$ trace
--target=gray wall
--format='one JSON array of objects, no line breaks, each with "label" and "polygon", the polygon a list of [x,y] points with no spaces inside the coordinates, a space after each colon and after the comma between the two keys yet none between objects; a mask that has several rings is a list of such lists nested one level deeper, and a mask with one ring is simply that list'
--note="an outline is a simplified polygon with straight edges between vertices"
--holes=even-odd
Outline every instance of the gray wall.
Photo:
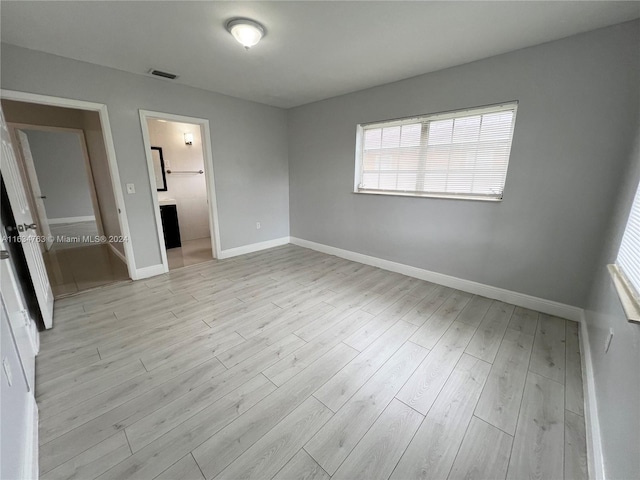
[{"label": "gray wall", "polygon": [[47,197],[44,202],[48,219],[94,216],[93,207],[87,171],[79,135],[74,133],[60,132],[52,132],[22,129],[26,133],[34,162],[38,179],[42,194]]},{"label": "gray wall", "polygon": [[[135,183],[137,194],[124,195],[137,268],[159,264],[161,260],[138,111],[145,109],[210,119],[222,250],[289,235],[289,202],[286,112],[280,109],[171,83],[167,81],[128,73],[2,43],[1,48],[1,88],[103,103],[107,104],[123,191],[126,183]],[[261,221],[262,228],[257,231],[254,224]]]},{"label": "gray wall", "polygon": [[[289,156],[291,232],[293,236],[567,304],[584,306],[601,242],[626,160],[624,153],[633,136],[632,126],[638,107],[638,42],[639,22],[632,22],[437,72],[296,108],[289,112]],[[358,123],[492,104],[512,100],[520,101],[504,198],[500,203],[440,199],[379,196],[352,193],[354,176],[355,136]]]},{"label": "gray wall", "polygon": [[[640,478],[640,461],[637,454],[640,450],[640,365],[640,325],[629,323],[626,318],[606,267],[607,264],[614,263],[640,177],[640,120],[637,124],[635,147],[628,156],[629,164],[627,174],[620,184],[617,208],[611,216],[611,223],[596,273],[585,313],[588,327],[604,459],[607,478],[616,479]],[[615,332],[609,351],[605,353],[604,345],[611,327]]]}]

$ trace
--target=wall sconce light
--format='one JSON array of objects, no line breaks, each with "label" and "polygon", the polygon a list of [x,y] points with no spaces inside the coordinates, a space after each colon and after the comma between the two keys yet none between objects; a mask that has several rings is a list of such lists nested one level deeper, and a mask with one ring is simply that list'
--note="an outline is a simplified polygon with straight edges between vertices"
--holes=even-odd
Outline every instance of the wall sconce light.
[{"label": "wall sconce light", "polygon": [[187,145],[191,145],[193,144],[193,140],[194,138],[192,133],[184,133],[184,138],[186,146]]}]

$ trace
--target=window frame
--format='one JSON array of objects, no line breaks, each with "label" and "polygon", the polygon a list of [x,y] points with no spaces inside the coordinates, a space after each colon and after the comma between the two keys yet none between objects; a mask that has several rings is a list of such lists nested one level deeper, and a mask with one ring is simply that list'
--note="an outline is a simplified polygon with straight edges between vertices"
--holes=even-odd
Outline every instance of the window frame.
[{"label": "window frame", "polygon": [[626,317],[629,322],[640,324],[640,305],[638,302],[636,289],[623,272],[618,263],[607,265],[610,276]]},{"label": "window frame", "polygon": [[516,119],[519,103],[518,99],[495,104],[450,111],[369,122],[359,123],[356,128],[355,168],[354,173],[353,193],[357,194],[425,198],[433,198],[459,200],[476,201],[501,202],[504,198],[504,186],[501,197],[476,194],[470,194],[431,192],[376,191],[372,190],[360,189],[363,171],[362,167],[364,155],[364,132],[370,127],[384,128],[428,121],[437,121],[498,112],[508,110],[513,110],[511,136],[505,176],[505,187],[512,150]]},{"label": "window frame", "polygon": [[[620,260],[620,254],[628,234],[631,239],[637,238],[637,229],[634,229],[630,224],[637,225],[640,215],[640,183],[636,188],[626,221],[624,230],[619,244],[614,263],[607,265],[616,292],[619,298],[626,316],[629,322],[640,324],[640,285],[635,285],[631,279],[625,272],[625,267]],[[634,247],[640,249],[640,240],[631,244]],[[634,259],[640,258],[640,253]]]}]

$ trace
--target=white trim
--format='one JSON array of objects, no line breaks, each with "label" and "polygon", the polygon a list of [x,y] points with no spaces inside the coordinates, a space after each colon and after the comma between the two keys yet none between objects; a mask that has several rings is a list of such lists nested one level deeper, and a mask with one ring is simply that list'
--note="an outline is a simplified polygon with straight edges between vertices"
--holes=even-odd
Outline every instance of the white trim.
[{"label": "white trim", "polygon": [[29,411],[26,424],[26,443],[24,451],[23,466],[23,474],[25,478],[37,480],[39,478],[38,447],[38,410],[36,401],[31,391],[29,395],[29,401],[30,405],[27,408]]},{"label": "white trim", "polygon": [[102,105],[99,111],[104,143],[107,151],[107,155],[115,199],[119,214],[118,216],[121,234],[127,241],[123,243],[129,276],[133,279],[133,275],[137,269],[132,245],[128,219],[126,211],[121,179],[116,159],[115,148],[109,121],[107,107],[106,105]]},{"label": "white trim", "polygon": [[560,303],[500,288],[423,269],[367,255],[297,238],[291,236],[290,243],[303,247],[308,248],[339,257],[417,278],[471,293],[498,300],[518,306],[534,310],[574,321],[581,321],[582,308]]},{"label": "white trim", "polygon": [[503,201],[503,195],[498,196],[457,194],[436,193],[416,192],[409,192],[377,190],[358,189],[352,193],[358,194],[408,197],[421,198],[434,198],[456,200],[499,202]]},{"label": "white trim", "polygon": [[233,248],[224,250],[221,251],[219,259],[224,259],[233,257],[280,246],[290,243],[290,237],[281,237],[281,238],[265,241]]},{"label": "white trim", "polygon": [[162,264],[165,268],[165,272],[169,271],[166,249],[162,227],[155,175],[151,153],[151,144],[149,136],[147,120],[152,119],[168,120],[173,122],[194,124],[200,127],[203,150],[205,174],[209,207],[209,223],[213,254],[213,258],[223,258],[220,243],[217,201],[215,186],[213,162],[209,120],[206,119],[140,109],[139,114],[148,170],[149,182],[152,194],[158,239],[161,251]]},{"label": "white trim", "polygon": [[457,110],[451,110],[442,112],[384,120],[380,120],[371,122],[366,122],[359,124],[364,130],[416,123],[416,122],[440,120],[470,116],[481,115],[489,113],[508,111],[513,110],[515,115],[519,104],[519,100],[514,100],[495,104],[468,108]]},{"label": "white trim", "polygon": [[155,179],[155,174],[151,152],[151,144],[149,136],[146,111],[140,110],[139,112],[143,141],[148,172],[149,184],[151,192],[157,235],[160,249],[162,265],[165,273],[169,271],[168,261],[161,218],[161,214],[157,192],[157,185]]},{"label": "white trim", "polygon": [[55,224],[72,223],[92,221],[96,221],[96,218],[93,216],[78,216],[76,217],[68,217],[52,218],[48,218],[49,224]]},{"label": "white trim", "polygon": [[102,104],[67,98],[44,95],[25,92],[2,89],[0,92],[0,96],[7,99],[29,103],[34,103],[52,106],[62,106],[68,108],[72,108],[84,110],[98,111]]},{"label": "white trim", "polygon": [[147,278],[152,277],[166,273],[165,266],[162,264],[153,265],[148,267],[143,267],[136,270],[135,274],[135,278],[132,280],[139,280]]},{"label": "white trim", "polygon": [[221,246],[219,220],[217,198],[215,187],[214,167],[213,162],[212,145],[209,120],[205,119],[203,124],[201,124],[201,135],[204,149],[206,180],[208,192],[210,217],[209,221],[211,238],[213,238],[214,258],[219,258],[221,251]]},{"label": "white trim", "polygon": [[640,305],[635,288],[625,274],[618,264],[609,264],[607,267],[624,312],[628,321],[633,323],[640,324]]},{"label": "white trim", "polygon": [[121,252],[110,242],[108,242],[106,243],[113,253],[122,261],[126,264],[126,259],[122,252]]},{"label": "white trim", "polygon": [[124,243],[125,255],[129,275],[133,280],[136,273],[136,266],[129,226],[116,156],[113,138],[110,125],[107,106],[104,104],[53,96],[1,89],[0,97],[11,100],[54,106],[92,111],[98,112],[100,119],[107,156],[116,205],[119,212],[118,218],[120,226],[121,234],[130,240]]},{"label": "white trim", "polygon": [[587,322],[583,311],[581,321],[579,338],[582,364],[583,394],[584,398],[586,438],[588,467],[589,479],[602,480],[606,478],[605,474],[602,447],[602,441],[601,437],[593,368]]}]

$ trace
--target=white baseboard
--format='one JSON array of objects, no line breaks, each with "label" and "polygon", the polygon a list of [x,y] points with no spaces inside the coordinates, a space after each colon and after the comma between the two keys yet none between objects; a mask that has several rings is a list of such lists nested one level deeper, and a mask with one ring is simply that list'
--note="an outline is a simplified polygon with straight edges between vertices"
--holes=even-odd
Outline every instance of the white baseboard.
[{"label": "white baseboard", "polygon": [[300,246],[361,263],[373,266],[471,293],[498,300],[518,306],[579,322],[582,318],[582,308],[576,307],[528,295],[443,274],[403,264],[334,247],[290,236],[290,243]]},{"label": "white baseboard", "polygon": [[47,219],[49,224],[55,224],[72,223],[92,221],[96,221],[95,216],[80,216],[76,217],[72,217],[50,218]]},{"label": "white baseboard", "polygon": [[23,472],[24,478],[37,480],[39,477],[39,468],[38,457],[39,453],[38,448],[39,443],[38,438],[38,428],[39,420],[37,404],[33,395],[29,395],[29,403],[28,412],[27,425],[26,438],[27,443],[25,446],[23,464]]},{"label": "white baseboard", "polygon": [[[222,250],[219,259],[224,259],[271,248],[288,244],[290,241],[289,237],[284,237],[276,239],[252,244],[225,250]],[[152,266],[148,267],[138,268],[135,273],[136,273],[134,280],[137,280],[167,273],[167,271],[162,264]]]},{"label": "white baseboard", "polygon": [[148,278],[166,273],[168,271],[163,264],[159,264],[146,267],[138,268],[135,270],[135,274],[133,280],[138,280]]},{"label": "white baseboard", "polygon": [[254,252],[288,244],[290,241],[290,237],[283,237],[281,238],[275,239],[243,246],[224,250],[221,251],[219,259],[224,259]]},{"label": "white baseboard", "polygon": [[585,403],[585,420],[587,452],[589,474],[589,478],[593,480],[604,480],[605,476],[603,456],[596,396],[595,389],[595,384],[589,339],[587,322],[583,312],[579,335],[582,364],[583,392]]},{"label": "white baseboard", "polygon": [[118,250],[113,244],[113,243],[108,242],[107,244],[113,253],[126,265],[127,263],[126,257],[123,254],[123,253]]}]

